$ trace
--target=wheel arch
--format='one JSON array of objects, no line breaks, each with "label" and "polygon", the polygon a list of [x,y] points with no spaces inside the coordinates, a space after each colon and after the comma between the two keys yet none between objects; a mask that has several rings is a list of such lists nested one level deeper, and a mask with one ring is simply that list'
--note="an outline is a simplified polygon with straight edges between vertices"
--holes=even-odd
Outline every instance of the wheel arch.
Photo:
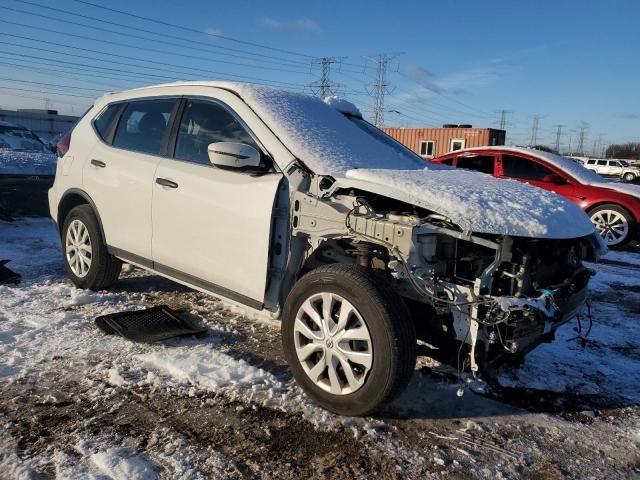
[{"label": "wheel arch", "polygon": [[606,205],[612,205],[622,209],[626,211],[630,215],[634,222],[634,223],[638,223],[639,219],[634,214],[633,209],[622,203],[616,200],[599,200],[599,201],[591,205],[585,210],[587,214],[591,214],[596,208]]},{"label": "wheel arch", "polygon": [[56,220],[59,232],[61,235],[65,219],[71,210],[76,207],[82,205],[89,205],[96,217],[102,238],[106,241],[106,237],[98,210],[94,202],[88,193],[78,188],[71,188],[63,194],[58,205]]}]

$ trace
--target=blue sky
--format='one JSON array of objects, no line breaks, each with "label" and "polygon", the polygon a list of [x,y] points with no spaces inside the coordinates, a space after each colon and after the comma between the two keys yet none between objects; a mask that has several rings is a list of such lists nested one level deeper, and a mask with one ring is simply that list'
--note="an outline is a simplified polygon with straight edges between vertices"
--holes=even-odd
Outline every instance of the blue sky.
[{"label": "blue sky", "polygon": [[[189,31],[102,9],[76,0],[0,0],[0,107],[48,107],[79,114],[101,92],[177,79],[230,78],[258,81],[301,90],[318,79],[319,71],[310,65],[313,57],[344,57],[341,64],[333,65],[332,80],[341,85],[340,92],[368,113],[372,101],[366,92],[375,75],[373,56],[382,52],[395,56],[389,69],[385,122],[389,126],[439,125],[443,123],[469,123],[479,126],[496,126],[500,109],[509,110],[508,139],[519,144],[529,143],[533,115],[540,115],[538,143],[553,144],[556,124],[564,124],[563,146],[575,141],[580,122],[588,122],[587,146],[592,149],[593,144],[640,140],[640,28],[640,2],[633,0],[551,1],[502,1],[340,2],[244,1],[226,2],[190,0],[179,2],[113,0],[102,5],[138,15],[188,27]],[[252,43],[245,44],[229,40],[237,39]],[[205,31],[228,38],[207,35]]]}]

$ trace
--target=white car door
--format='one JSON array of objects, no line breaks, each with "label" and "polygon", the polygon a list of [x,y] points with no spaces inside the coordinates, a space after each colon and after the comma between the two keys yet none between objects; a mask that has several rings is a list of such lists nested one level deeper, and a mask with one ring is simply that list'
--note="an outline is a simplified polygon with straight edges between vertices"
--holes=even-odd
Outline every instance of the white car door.
[{"label": "white car door", "polygon": [[[83,168],[83,186],[96,205],[109,247],[124,255],[151,260],[151,204],[155,171],[161,159],[160,155],[168,134],[167,124],[173,109],[177,104],[177,99],[160,98],[152,100],[132,101],[127,104],[121,114],[112,138],[104,138],[95,145]],[[101,136],[98,126],[100,116],[96,121],[96,132]]]},{"label": "white car door", "polygon": [[623,172],[623,167],[621,163],[617,161],[609,161],[610,168],[609,169],[610,175],[617,176],[621,176]]},{"label": "white car door", "polygon": [[194,99],[186,101],[175,136],[175,155],[160,162],[155,177],[152,211],[153,225],[152,253],[155,269],[191,284],[256,307],[262,304],[266,287],[271,225],[274,202],[282,174],[275,169],[268,173],[258,175],[243,171],[222,169],[214,166],[208,160],[207,148],[210,143],[225,141],[247,143],[261,150],[260,145],[241,120],[224,104],[211,100]]}]

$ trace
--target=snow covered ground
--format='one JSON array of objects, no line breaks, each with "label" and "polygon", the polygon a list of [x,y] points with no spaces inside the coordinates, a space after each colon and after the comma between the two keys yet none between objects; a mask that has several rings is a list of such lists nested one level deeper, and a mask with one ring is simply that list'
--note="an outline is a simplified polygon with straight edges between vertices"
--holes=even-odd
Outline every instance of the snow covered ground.
[{"label": "snow covered ground", "polygon": [[[455,395],[460,383],[432,359],[422,356],[408,390],[378,416],[360,419],[337,417],[312,405],[295,385],[282,358],[277,322],[247,318],[241,310],[137,269],[126,268],[120,280],[110,292],[88,292],[75,289],[65,276],[54,226],[45,218],[0,223],[0,257],[13,260],[8,266],[22,274],[24,282],[17,286],[0,286],[0,478],[144,479],[167,478],[325,478],[329,477],[490,478],[628,478],[640,475],[640,337],[636,330],[640,317],[640,252],[612,252],[596,269],[598,273],[591,286],[593,325],[587,342],[576,339],[575,323],[562,327],[555,342],[543,345],[529,355],[523,365],[501,370],[498,384],[487,386],[474,381],[461,399]],[[207,335],[146,345],[103,334],[92,323],[99,314],[166,303],[208,327]],[[589,325],[583,314],[582,333]]]}]

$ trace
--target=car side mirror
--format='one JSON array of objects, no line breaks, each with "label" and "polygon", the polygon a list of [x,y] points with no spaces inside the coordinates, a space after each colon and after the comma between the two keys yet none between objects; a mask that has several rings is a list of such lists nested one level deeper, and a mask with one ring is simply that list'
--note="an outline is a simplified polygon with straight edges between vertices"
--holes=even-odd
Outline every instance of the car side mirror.
[{"label": "car side mirror", "polygon": [[210,162],[214,165],[220,167],[238,169],[250,167],[259,167],[261,159],[260,152],[255,148],[247,144],[232,142],[216,142],[208,145],[208,154]]},{"label": "car side mirror", "polygon": [[555,174],[548,174],[548,175],[543,176],[542,181],[547,183],[551,183],[555,185],[562,185],[567,183],[564,178],[559,175]]}]

